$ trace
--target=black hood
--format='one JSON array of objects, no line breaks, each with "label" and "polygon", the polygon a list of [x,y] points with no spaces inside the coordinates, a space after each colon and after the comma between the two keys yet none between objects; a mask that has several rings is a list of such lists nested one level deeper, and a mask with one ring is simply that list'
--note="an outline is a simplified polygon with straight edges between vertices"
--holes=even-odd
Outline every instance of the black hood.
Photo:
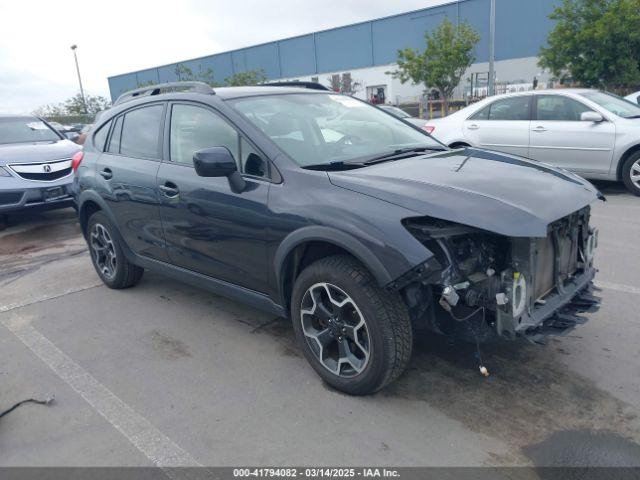
[{"label": "black hood", "polygon": [[569,172],[514,156],[470,148],[466,148],[383,163],[356,170],[329,173],[330,180],[334,185],[377,198],[413,210],[417,214],[450,221],[513,237],[545,237],[550,223],[588,205],[601,196],[595,187],[585,180]]},{"label": "black hood", "polygon": [[72,158],[73,154],[83,149],[82,147],[68,140],[62,140],[53,142],[41,142],[13,144],[0,144],[0,166],[15,163],[30,163]]}]

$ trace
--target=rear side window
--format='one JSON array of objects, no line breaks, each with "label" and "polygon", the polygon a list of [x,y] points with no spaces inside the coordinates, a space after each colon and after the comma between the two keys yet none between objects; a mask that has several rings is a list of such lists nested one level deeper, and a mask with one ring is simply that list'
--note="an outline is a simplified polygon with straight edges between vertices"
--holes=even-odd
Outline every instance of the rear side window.
[{"label": "rear side window", "polygon": [[104,151],[106,141],[112,121],[109,121],[104,125],[94,134],[93,139],[93,143],[95,148],[99,151]]},{"label": "rear side window", "polygon": [[537,97],[536,120],[557,121],[581,121],[581,113],[592,111],[590,108],[577,101],[567,97],[556,95],[542,95]]},{"label": "rear side window", "polygon": [[532,96],[521,96],[517,97],[505,98],[492,103],[471,117],[474,120],[491,120],[495,121],[508,120],[512,121],[516,120],[530,120],[530,109]]},{"label": "rear side window", "polygon": [[123,120],[123,116],[117,117],[109,143],[107,151],[110,153],[118,154],[120,151],[120,143],[122,127]]},{"label": "rear side window", "polygon": [[163,105],[154,105],[152,106],[136,109],[125,114],[124,119],[120,144],[120,154],[138,158],[150,158],[154,159],[159,158],[159,142],[160,126],[162,121]]}]

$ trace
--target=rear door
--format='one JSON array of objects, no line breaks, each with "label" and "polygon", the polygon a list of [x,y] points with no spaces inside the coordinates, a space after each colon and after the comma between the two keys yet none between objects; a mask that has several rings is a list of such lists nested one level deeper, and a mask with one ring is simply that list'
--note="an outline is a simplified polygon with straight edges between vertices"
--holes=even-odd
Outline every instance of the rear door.
[{"label": "rear door", "polygon": [[162,143],[162,131],[165,103],[154,103],[129,110],[114,119],[105,151],[96,161],[96,187],[99,193],[107,203],[116,220],[117,226],[127,245],[137,254],[165,261],[169,258],[166,252],[160,216],[156,182],[156,178],[160,163]]},{"label": "rear door", "polygon": [[528,94],[502,98],[491,103],[473,115],[464,122],[463,128],[465,138],[474,146],[482,148],[504,152],[527,157],[529,150],[529,143],[532,95]]},{"label": "rear door", "polygon": [[[158,173],[157,186],[161,200],[161,216],[171,262],[175,265],[260,292],[267,292],[267,232],[270,215],[267,205],[268,194],[270,186],[269,165],[265,157],[224,118],[217,112],[207,106],[195,103],[176,103],[170,105],[165,131],[167,138],[165,142],[167,153]],[[231,151],[246,182],[246,190],[234,194],[226,177],[199,177],[193,166],[193,155],[195,151],[216,146],[225,146]]]},{"label": "rear door", "polygon": [[595,110],[579,101],[564,95],[536,95],[534,119],[531,124],[530,158],[577,172],[588,173],[608,173],[611,165],[615,140],[615,124],[606,120],[601,122],[581,121],[581,113]]}]

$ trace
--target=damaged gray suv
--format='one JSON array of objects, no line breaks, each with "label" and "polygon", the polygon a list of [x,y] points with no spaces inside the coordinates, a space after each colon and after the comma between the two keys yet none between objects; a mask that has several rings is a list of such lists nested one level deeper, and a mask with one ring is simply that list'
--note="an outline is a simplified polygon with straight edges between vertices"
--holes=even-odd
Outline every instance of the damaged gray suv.
[{"label": "damaged gray suv", "polygon": [[597,233],[590,225],[590,204],[602,196],[589,182],[569,172],[510,155],[470,148],[448,149],[415,126],[356,99],[317,89],[264,86],[215,89],[195,82],[151,86],[124,94],[100,119],[85,144],[84,158],[78,166],[74,186],[81,224],[97,274],[111,289],[135,286],[148,268],[290,319],[303,352],[317,373],[330,385],[354,395],[378,391],[401,374],[410,358],[415,330],[423,329],[476,342],[522,338],[541,343],[547,335],[564,333],[587,319],[580,314],[598,309],[599,299],[591,294]]}]

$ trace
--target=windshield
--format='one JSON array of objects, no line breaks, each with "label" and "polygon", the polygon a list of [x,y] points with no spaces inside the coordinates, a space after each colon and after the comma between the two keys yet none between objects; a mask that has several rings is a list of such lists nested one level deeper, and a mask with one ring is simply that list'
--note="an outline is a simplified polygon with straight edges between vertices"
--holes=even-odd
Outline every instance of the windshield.
[{"label": "windshield", "polygon": [[45,142],[52,142],[59,141],[60,137],[42,121],[34,117],[0,117],[0,144],[22,143]]},{"label": "windshield", "polygon": [[442,150],[444,147],[426,134],[407,125],[401,121],[365,103],[351,97],[332,94],[318,94],[302,93],[241,98],[232,101],[233,106],[252,123],[260,129],[296,162],[301,166],[318,165],[340,162],[350,162],[409,148],[422,148]]},{"label": "windshield", "polygon": [[382,109],[400,118],[408,118],[411,116],[399,108],[398,107],[388,106],[381,106]]},{"label": "windshield", "polygon": [[625,118],[633,118],[640,117],[640,106],[622,98],[612,94],[598,91],[592,91],[594,92],[581,93],[582,96],[596,103],[610,112],[618,116]]}]

